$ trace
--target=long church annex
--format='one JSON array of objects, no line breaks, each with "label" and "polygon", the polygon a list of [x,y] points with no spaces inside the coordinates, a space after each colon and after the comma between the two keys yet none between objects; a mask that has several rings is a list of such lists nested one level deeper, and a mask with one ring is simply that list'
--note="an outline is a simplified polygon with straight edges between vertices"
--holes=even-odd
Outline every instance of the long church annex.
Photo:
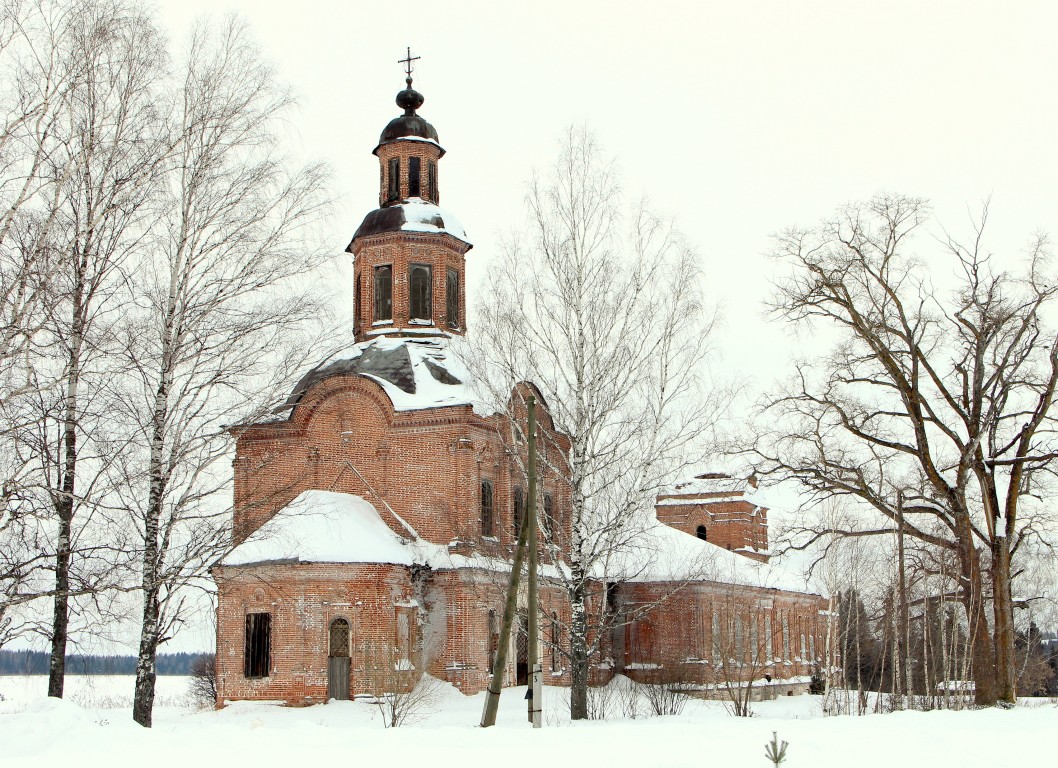
[{"label": "long church annex", "polygon": [[[404,112],[387,124],[374,151],[380,166],[379,207],[366,215],[348,247],[355,266],[355,344],[307,373],[272,419],[239,429],[234,466],[234,550],[211,570],[218,588],[216,664],[218,704],[244,698],[306,704],[409,687],[425,672],[471,694],[484,690],[497,645],[511,554],[525,511],[524,477],[504,438],[505,416],[483,412],[453,342],[466,333],[465,262],[472,245],[458,220],[439,206],[439,163],[445,154],[434,127],[417,113],[424,100],[409,78],[396,103]],[[648,545],[669,567],[638,569],[632,579],[600,572],[592,611],[619,611],[636,618],[617,623],[590,678],[598,685],[618,673],[646,681],[675,669],[702,686],[730,684],[733,668],[771,694],[804,687],[808,675],[822,662],[825,600],[804,592],[768,558],[768,517],[753,480],[703,474],[658,496]],[[541,586],[542,658],[546,683],[569,684],[569,669],[563,653],[570,612],[560,583],[544,577]],[[543,475],[538,493],[541,520],[559,546],[569,534],[569,492],[553,473]],[[508,684],[524,684],[528,672],[524,615],[513,632],[505,673]],[[538,413],[547,451],[562,451],[564,443],[542,403]],[[681,572],[677,563],[709,561],[710,571]]]}]

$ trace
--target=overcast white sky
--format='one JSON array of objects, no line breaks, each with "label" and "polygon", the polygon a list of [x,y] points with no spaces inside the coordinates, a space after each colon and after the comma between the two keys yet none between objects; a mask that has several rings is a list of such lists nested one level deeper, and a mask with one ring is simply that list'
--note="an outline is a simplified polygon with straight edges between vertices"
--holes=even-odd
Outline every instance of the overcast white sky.
[{"label": "overcast white sky", "polygon": [[414,83],[427,99],[420,113],[434,124],[448,153],[441,166],[442,205],[460,217],[476,247],[469,253],[469,286],[472,292],[503,233],[520,223],[525,183],[532,169],[549,163],[564,125],[586,121],[621,162],[630,195],[646,194],[658,210],[674,214],[701,252],[711,292],[725,307],[728,325],[721,346],[727,366],[763,386],[778,371],[792,341],[778,325],[762,323],[760,303],[776,265],[765,258],[770,234],[792,224],[810,224],[847,201],[886,190],[930,198],[948,230],[965,231],[969,210],[992,198],[990,247],[1013,265],[1032,231],[1052,228],[1058,204],[1058,101],[1056,94],[1058,4],[1051,2],[648,2],[372,2],[180,0],[158,4],[163,22],[178,38],[197,15],[235,10],[248,19],[266,54],[301,97],[290,126],[294,151],[332,164],[340,207],[328,237],[339,255],[365,213],[377,205],[377,159],[370,154],[385,123],[400,112],[392,100],[404,83],[400,59],[408,45],[419,56]]},{"label": "overcast white sky", "polygon": [[[468,258],[470,297],[502,234],[520,223],[525,182],[533,169],[551,162],[563,126],[587,121],[624,170],[628,194],[647,194],[657,209],[674,214],[701,252],[710,293],[726,309],[726,328],[720,347],[727,367],[761,387],[782,372],[797,343],[781,327],[761,319],[761,304],[776,266],[765,258],[770,234],[790,225],[811,224],[844,202],[886,190],[930,198],[948,230],[966,232],[969,212],[991,197],[990,247],[1013,267],[1033,231],[1057,228],[1058,106],[1054,88],[1058,67],[1058,2],[646,2],[372,2],[175,0],[157,4],[163,22],[178,39],[197,15],[237,10],[250,22],[263,51],[300,96],[300,109],[291,116],[291,151],[332,164],[339,211],[328,231],[337,279],[352,282],[344,249],[365,213],[377,205],[377,159],[370,154],[384,125],[400,112],[392,100],[404,81],[399,60],[408,45],[419,56],[414,85],[427,97],[420,113],[434,124],[448,153],[440,167],[442,204],[461,219],[475,245]],[[200,642],[187,635],[176,646],[208,646],[207,631]]]}]

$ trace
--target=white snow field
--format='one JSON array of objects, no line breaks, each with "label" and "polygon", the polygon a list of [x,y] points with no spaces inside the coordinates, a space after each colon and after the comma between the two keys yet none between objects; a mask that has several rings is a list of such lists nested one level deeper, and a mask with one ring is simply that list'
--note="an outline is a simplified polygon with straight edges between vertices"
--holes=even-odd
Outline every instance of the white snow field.
[{"label": "white snow field", "polygon": [[236,703],[221,711],[194,711],[185,698],[186,678],[159,677],[160,706],[156,708],[153,729],[143,729],[131,721],[132,677],[68,677],[66,700],[44,699],[45,677],[0,677],[0,766],[83,768],[198,768],[202,766],[247,766],[400,765],[439,768],[446,766],[637,766],[728,766],[770,768],[763,749],[774,731],[790,744],[784,768],[857,768],[905,766],[986,766],[990,768],[1052,764],[1058,721],[1058,706],[1046,700],[1032,700],[1013,710],[906,712],[858,717],[822,717],[818,697],[801,696],[757,704],[755,718],[731,717],[719,702],[690,701],[681,716],[620,718],[571,724],[565,709],[565,689],[546,688],[545,728],[534,732],[525,720],[524,688],[505,689],[497,727],[478,729],[483,696],[465,697],[446,685],[424,721],[396,729],[384,729],[376,707],[363,702],[340,702],[305,708],[288,708],[276,704]]}]

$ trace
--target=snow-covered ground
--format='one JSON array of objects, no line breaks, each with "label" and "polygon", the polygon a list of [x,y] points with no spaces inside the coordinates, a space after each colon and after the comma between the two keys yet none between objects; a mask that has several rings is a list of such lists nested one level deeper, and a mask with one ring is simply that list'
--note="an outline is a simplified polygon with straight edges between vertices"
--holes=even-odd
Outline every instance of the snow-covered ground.
[{"label": "snow-covered ground", "polygon": [[1053,763],[1053,735],[1058,729],[1058,706],[1046,700],[1031,701],[1011,711],[912,712],[856,717],[823,717],[817,697],[801,696],[757,704],[755,718],[733,718],[719,702],[690,702],[681,716],[622,718],[620,701],[612,700],[614,719],[571,724],[565,711],[565,690],[546,689],[545,728],[534,732],[525,720],[524,688],[505,690],[497,728],[477,729],[483,699],[442,687],[432,713],[420,723],[385,731],[376,708],[367,703],[347,702],[298,709],[266,704],[237,703],[220,712],[192,710],[186,698],[187,678],[161,677],[154,729],[143,729],[131,722],[132,677],[68,677],[66,701],[47,700],[45,677],[0,677],[0,766],[84,768],[235,766],[361,765],[480,766],[493,762],[503,766],[696,766],[770,766],[763,750],[773,731],[790,743],[785,768],[957,765],[961,768],[1041,765]]}]

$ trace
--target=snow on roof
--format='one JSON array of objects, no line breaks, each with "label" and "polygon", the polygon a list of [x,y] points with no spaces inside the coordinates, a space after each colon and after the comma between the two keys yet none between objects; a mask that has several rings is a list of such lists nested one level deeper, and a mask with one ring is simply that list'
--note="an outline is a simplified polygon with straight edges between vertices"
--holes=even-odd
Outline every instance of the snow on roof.
[{"label": "snow on roof", "polygon": [[762,497],[758,488],[754,488],[747,479],[720,473],[706,473],[685,481],[681,481],[668,488],[663,489],[660,495],[683,496],[698,496],[708,494],[715,496],[712,500],[698,499],[662,499],[658,503],[664,505],[672,504],[719,503],[738,498],[744,499],[758,506],[767,507],[767,503]]},{"label": "snow on roof", "polygon": [[385,524],[372,504],[359,496],[315,490],[302,493],[222,559],[221,564],[227,566],[279,561],[310,562],[357,562],[411,565],[417,562],[415,549]]},{"label": "snow on roof", "polygon": [[[452,553],[447,546],[400,536],[383,521],[374,505],[360,496],[311,489],[300,494],[219,562],[224,567],[280,562],[311,563],[384,563],[398,565],[425,565],[438,570],[472,568],[509,573],[510,562],[477,554],[463,555]],[[806,588],[805,580],[775,562],[762,563],[723,549],[646,517],[643,528],[634,536],[635,545],[597,564],[593,577],[603,581],[659,582],[706,581],[803,592]],[[543,576],[557,576],[553,566],[541,566]]]},{"label": "snow on roof", "polygon": [[612,581],[650,582],[705,581],[804,592],[806,588],[806,580],[800,575],[776,560],[763,563],[727,550],[660,522],[654,516],[646,516],[634,538],[635,546],[625,549],[609,558],[608,562],[598,564],[596,578]]},{"label": "snow on roof", "polygon": [[462,224],[452,213],[420,198],[411,197],[399,205],[404,211],[405,221],[401,227],[401,231],[434,232],[444,232],[452,235],[465,242],[469,242]]},{"label": "snow on roof", "polygon": [[397,412],[470,405],[480,415],[489,415],[492,411],[476,393],[469,372],[447,337],[411,338],[381,336],[354,345],[326,359],[304,376],[280,410],[285,411],[295,406],[309,389],[323,379],[336,375],[359,374],[381,385]]}]

